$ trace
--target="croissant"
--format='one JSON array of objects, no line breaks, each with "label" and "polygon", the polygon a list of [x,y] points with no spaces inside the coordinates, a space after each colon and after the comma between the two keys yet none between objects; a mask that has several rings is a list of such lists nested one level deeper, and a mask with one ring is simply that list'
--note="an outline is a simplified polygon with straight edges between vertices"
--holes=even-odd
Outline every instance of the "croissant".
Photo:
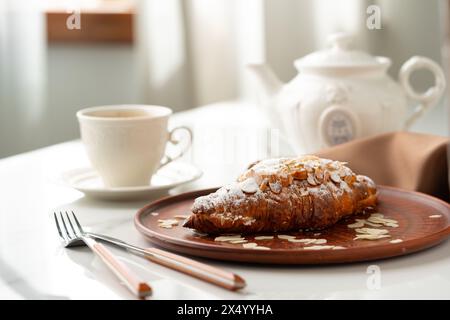
[{"label": "croissant", "polygon": [[296,158],[285,158],[262,160],[251,165],[243,174],[239,176],[236,182],[222,187],[215,192],[196,199],[191,209],[192,213],[184,223],[184,227],[191,228],[204,233],[212,234],[235,233],[245,234],[254,233],[324,229],[334,224],[344,217],[359,213],[370,207],[375,207],[377,199],[377,191],[375,183],[368,177],[361,175],[357,175],[342,162],[310,156],[304,156]]}]

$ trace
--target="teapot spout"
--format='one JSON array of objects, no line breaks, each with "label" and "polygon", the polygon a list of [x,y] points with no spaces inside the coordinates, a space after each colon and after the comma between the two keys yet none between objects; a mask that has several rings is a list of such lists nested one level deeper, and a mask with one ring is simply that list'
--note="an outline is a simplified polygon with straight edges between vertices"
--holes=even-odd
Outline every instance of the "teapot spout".
[{"label": "teapot spout", "polygon": [[268,65],[264,64],[250,64],[246,66],[250,72],[254,74],[256,78],[262,92],[262,97],[266,102],[272,100],[273,97],[277,95],[281,88],[283,84]]}]

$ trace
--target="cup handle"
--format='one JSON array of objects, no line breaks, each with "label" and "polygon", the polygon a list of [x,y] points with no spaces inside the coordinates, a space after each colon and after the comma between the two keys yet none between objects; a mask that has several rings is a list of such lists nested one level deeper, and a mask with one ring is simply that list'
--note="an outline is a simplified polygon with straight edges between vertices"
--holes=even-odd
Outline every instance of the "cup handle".
[{"label": "cup handle", "polygon": [[168,142],[177,145],[182,141],[174,137],[174,133],[179,130],[183,130],[187,132],[188,134],[188,142],[184,148],[180,150],[178,154],[172,157],[166,154],[161,161],[159,168],[163,168],[162,167],[183,156],[192,144],[193,134],[191,129],[185,126],[180,126],[173,129],[168,133],[169,137]]},{"label": "cup handle", "polygon": [[[406,130],[417,120],[423,115],[425,111],[431,107],[435,106],[442,95],[445,88],[446,82],[444,74],[440,66],[432,60],[425,57],[418,56],[414,56],[404,63],[399,73],[399,80],[408,97],[418,102],[418,104],[413,112],[406,121],[403,128]],[[435,84],[423,93],[417,92],[413,89],[410,83],[410,76],[412,72],[419,69],[427,69],[432,72],[435,80]]]}]

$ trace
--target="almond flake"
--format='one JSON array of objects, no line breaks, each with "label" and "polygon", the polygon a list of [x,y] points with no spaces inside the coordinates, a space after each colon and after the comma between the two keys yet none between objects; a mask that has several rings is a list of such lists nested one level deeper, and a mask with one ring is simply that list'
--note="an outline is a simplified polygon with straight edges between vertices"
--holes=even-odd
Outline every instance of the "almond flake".
[{"label": "almond flake", "polygon": [[316,181],[317,180],[323,180],[324,176],[324,172],[320,169],[316,169],[315,172]]},{"label": "almond flake", "polygon": [[156,212],[152,212],[151,215],[153,216],[157,216],[160,214]]},{"label": "almond flake", "polygon": [[287,235],[278,235],[276,236],[280,239],[295,239],[295,236]]},{"label": "almond flake", "polygon": [[297,171],[293,173],[292,172],[292,177],[297,180],[303,180],[307,179],[307,171],[305,170],[299,170],[301,171]]},{"label": "almond flake", "polygon": [[338,173],[334,172],[333,172],[330,177],[332,178],[330,179],[336,183],[338,183],[342,180],[341,179]]},{"label": "almond flake", "polygon": [[384,218],[374,217],[369,217],[367,220],[374,223],[380,223],[384,224],[388,223],[392,224],[396,224],[397,222],[396,220]]},{"label": "almond flake", "polygon": [[310,170],[314,168],[314,164],[310,161],[308,161],[304,163],[304,167],[308,170]]},{"label": "almond flake", "polygon": [[385,226],[396,228],[400,226],[397,224],[391,223],[393,224],[389,223],[386,223]]},{"label": "almond flake", "polygon": [[390,241],[389,242],[393,244],[404,242],[403,241],[402,239],[394,239]]},{"label": "almond flake", "polygon": [[364,221],[364,224],[372,227],[381,227],[384,225],[380,224],[374,223],[368,221]]},{"label": "almond flake", "polygon": [[263,178],[263,180],[259,186],[259,188],[261,191],[265,191],[268,185],[269,181],[266,177],[264,180]]},{"label": "almond flake", "polygon": [[162,228],[172,229],[173,227],[173,225],[169,224],[159,224],[158,226]]},{"label": "almond flake", "polygon": [[336,250],[347,249],[345,247],[341,246],[333,246],[332,250]]},{"label": "almond flake", "polygon": [[353,175],[347,175],[344,179],[344,180],[347,184],[351,184],[350,185],[354,183],[356,179]]},{"label": "almond flake", "polygon": [[244,239],[242,240],[238,239],[240,240],[233,240],[229,241],[230,243],[234,244],[245,243],[249,241]]},{"label": "almond flake", "polygon": [[274,236],[257,236],[253,238],[256,240],[270,240],[274,238]]},{"label": "almond flake", "polygon": [[328,249],[332,249],[336,246],[328,245],[318,245],[316,246],[312,246],[302,248],[305,250],[321,250]]},{"label": "almond flake", "polygon": [[158,226],[164,228],[170,229],[179,224],[178,220],[174,219],[159,219],[158,222]]},{"label": "almond flake", "polygon": [[328,164],[328,166],[332,169],[336,170],[339,169],[340,166],[338,162],[336,161],[334,161]]},{"label": "almond flake", "polygon": [[300,239],[290,238],[285,239],[289,241],[289,242],[298,243],[303,243],[308,244],[314,242],[315,239]]},{"label": "almond flake", "polygon": [[379,224],[381,224],[385,226],[394,227],[398,227],[398,223],[397,221],[393,219],[391,219],[383,218],[385,217],[381,214],[372,214],[367,220],[372,223]]},{"label": "almond flake", "polygon": [[307,182],[311,185],[316,186],[317,184],[317,183],[314,176],[312,174],[308,174]]},{"label": "almond flake", "polygon": [[178,225],[178,220],[174,219],[159,219],[158,222],[161,223],[165,224]]},{"label": "almond flake", "polygon": [[258,188],[259,189],[258,185],[253,177],[250,177],[240,183],[240,187],[243,192],[252,194],[253,193],[257,192]]},{"label": "almond flake", "polygon": [[436,215],[430,215],[429,218],[439,218],[443,216],[439,214],[438,214]]},{"label": "almond flake", "polygon": [[269,247],[259,246],[255,246],[257,247],[252,247],[252,249],[261,250],[270,250],[270,248]]},{"label": "almond flake", "polygon": [[390,237],[390,235],[382,234],[383,235],[367,234],[360,234],[362,235],[358,235],[352,240],[362,240],[360,239],[367,240],[376,240],[388,237]]},{"label": "almond flake", "polygon": [[244,243],[243,246],[245,248],[253,248],[258,246],[258,244],[256,243]]},{"label": "almond flake", "polygon": [[373,235],[380,235],[387,234],[390,232],[387,230],[383,229],[365,228],[357,228],[359,229],[355,229],[355,230],[357,233]]},{"label": "almond flake", "polygon": [[327,240],[325,239],[286,239],[290,242],[297,243],[314,244],[323,244],[327,243]]},{"label": "almond flake", "polygon": [[277,194],[281,192],[282,191],[282,187],[280,183],[279,182],[275,182],[273,183],[269,183],[269,188],[270,186],[271,191]]}]

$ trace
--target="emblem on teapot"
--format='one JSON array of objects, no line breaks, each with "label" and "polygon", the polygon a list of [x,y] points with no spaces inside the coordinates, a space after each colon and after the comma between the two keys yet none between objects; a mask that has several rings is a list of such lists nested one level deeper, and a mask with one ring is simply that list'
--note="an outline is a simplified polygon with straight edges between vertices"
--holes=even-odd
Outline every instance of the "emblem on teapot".
[{"label": "emblem on teapot", "polygon": [[[375,57],[364,52],[350,49],[351,37],[347,34],[332,34],[328,40],[330,47],[307,55],[293,62],[299,74],[287,84],[283,84],[267,65],[248,65],[249,70],[254,73],[259,82],[263,100],[268,115],[274,126],[280,129],[297,153],[306,153],[359,138],[390,131],[406,130],[429,109],[437,104],[443,93],[446,84],[444,74],[439,65],[426,57],[414,56],[404,63],[399,73],[399,84],[386,73],[392,62],[388,57]],[[434,76],[434,85],[425,92],[421,93],[414,90],[410,83],[410,74],[417,69],[428,69]],[[408,100],[414,100],[417,107],[408,117]]]}]

